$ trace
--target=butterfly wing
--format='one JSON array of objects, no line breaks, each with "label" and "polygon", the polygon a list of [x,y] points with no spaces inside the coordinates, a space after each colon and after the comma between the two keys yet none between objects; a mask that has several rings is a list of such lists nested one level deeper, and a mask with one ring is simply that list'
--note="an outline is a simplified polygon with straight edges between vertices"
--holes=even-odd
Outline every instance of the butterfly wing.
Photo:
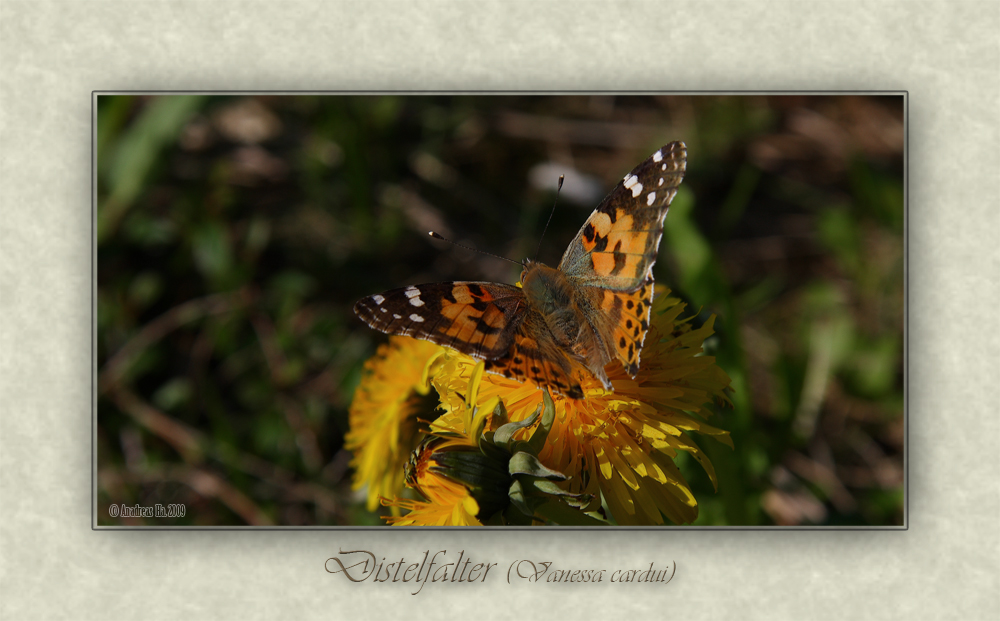
[{"label": "butterfly wing", "polygon": [[663,147],[629,173],[599,205],[587,220],[567,249],[558,268],[578,284],[631,293],[642,286],[656,258],[665,216],[682,180],[686,164],[686,148],[683,142],[673,142]]},{"label": "butterfly wing", "polygon": [[514,335],[523,318],[526,307],[523,293],[519,288],[505,284],[481,282],[447,282],[407,286],[364,298],[355,305],[354,312],[370,326],[385,333],[410,336],[442,345],[481,359],[494,359],[506,354],[514,341]]},{"label": "butterfly wing", "polygon": [[649,274],[643,285],[633,292],[623,292],[595,287],[588,287],[582,290],[577,300],[601,341],[606,362],[616,358],[620,360],[626,371],[633,378],[638,371],[641,350],[649,325],[654,287],[653,276]]},{"label": "butterfly wing", "polygon": [[547,387],[554,391],[576,399],[583,399],[583,390],[574,373],[574,364],[555,341],[541,314],[529,310],[515,332],[512,344],[506,354],[496,359],[486,361],[485,370],[522,382],[528,380],[541,387]]},{"label": "butterfly wing", "polygon": [[683,142],[673,142],[662,147],[628,174],[595,209],[565,252],[559,268],[580,292],[578,302],[602,343],[607,360],[617,357],[632,377],[638,371],[639,355],[648,325],[653,291],[652,267],[656,259],[665,217],[686,169],[686,147]]},{"label": "butterfly wing", "polygon": [[416,285],[392,290],[360,300],[355,306],[355,313],[371,327],[386,333],[409,336],[452,348],[463,353],[486,361],[485,370],[519,381],[529,380],[575,398],[582,398],[582,390],[578,381],[572,377],[572,364],[554,341],[541,316],[528,308],[521,288],[504,284],[481,282],[452,282]]}]

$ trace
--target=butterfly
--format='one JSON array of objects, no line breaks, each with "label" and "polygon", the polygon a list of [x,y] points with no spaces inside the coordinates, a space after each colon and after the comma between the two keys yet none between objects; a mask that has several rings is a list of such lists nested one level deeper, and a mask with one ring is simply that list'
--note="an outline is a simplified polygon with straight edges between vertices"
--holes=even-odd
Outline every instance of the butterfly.
[{"label": "butterfly", "polygon": [[524,261],[519,286],[487,282],[451,282],[411,285],[364,298],[355,304],[354,312],[371,327],[389,334],[406,335],[440,344],[485,361],[485,370],[522,382],[528,381],[578,400],[585,396],[580,382],[589,372],[607,390],[613,389],[603,367],[616,358],[633,379],[639,370],[641,349],[648,329],[654,290],[652,268],[656,259],[666,214],[682,180],[686,165],[686,145],[680,141],[666,144],[627,174],[596,208],[569,245],[556,269],[531,260]]}]

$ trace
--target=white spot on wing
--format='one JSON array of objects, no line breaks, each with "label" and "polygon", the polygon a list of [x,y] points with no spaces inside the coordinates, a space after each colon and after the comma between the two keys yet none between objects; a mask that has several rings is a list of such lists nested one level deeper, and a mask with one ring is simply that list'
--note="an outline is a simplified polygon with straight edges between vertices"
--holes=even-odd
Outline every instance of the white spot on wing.
[{"label": "white spot on wing", "polygon": [[381,305],[384,302],[385,298],[381,295],[374,295],[373,297],[372,295],[372,299],[377,305]]},{"label": "white spot on wing", "polygon": [[416,287],[411,285],[405,289],[404,293],[408,298],[412,298],[416,297],[420,295],[420,290]]},{"label": "white spot on wing", "polygon": [[647,205],[652,205],[656,198],[656,193],[654,192],[650,192],[647,198]]},{"label": "white spot on wing", "polygon": [[663,159],[662,154],[660,150],[659,150],[653,154],[652,158],[654,162],[659,162]]},{"label": "white spot on wing", "polygon": [[409,319],[415,322],[419,323],[424,321],[424,318],[414,313],[409,316]]},{"label": "white spot on wing", "polygon": [[380,310],[382,313],[386,313],[388,312],[386,308],[380,308]]},{"label": "white spot on wing", "polygon": [[660,177],[658,182],[658,186],[662,186],[664,182],[664,179],[661,177]]},{"label": "white spot on wing", "polygon": [[661,165],[661,170],[665,171],[667,168],[667,164],[665,163]]},{"label": "white spot on wing", "polygon": [[402,317],[401,315],[397,314],[394,313],[393,316],[396,319],[401,319]]},{"label": "white spot on wing", "polygon": [[424,302],[418,297],[412,297],[410,300],[410,304],[416,307],[424,306]]},{"label": "white spot on wing", "polygon": [[[624,188],[632,188],[638,181],[638,177],[634,175],[628,174],[624,179]],[[632,195],[635,196],[635,194]]]},{"label": "white spot on wing", "polygon": [[[637,197],[642,192],[643,186],[641,183],[636,182],[633,186],[631,186],[633,198]],[[636,179],[635,177],[632,178]]]}]

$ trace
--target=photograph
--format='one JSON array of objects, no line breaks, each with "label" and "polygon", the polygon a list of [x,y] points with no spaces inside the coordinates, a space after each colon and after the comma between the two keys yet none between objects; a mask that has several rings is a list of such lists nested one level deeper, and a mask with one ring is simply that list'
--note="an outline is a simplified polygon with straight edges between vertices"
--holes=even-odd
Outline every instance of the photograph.
[{"label": "photograph", "polygon": [[906,368],[907,94],[900,92],[646,93],[442,93],[98,92],[93,95],[94,528],[107,529],[495,527],[510,528],[906,529]]}]

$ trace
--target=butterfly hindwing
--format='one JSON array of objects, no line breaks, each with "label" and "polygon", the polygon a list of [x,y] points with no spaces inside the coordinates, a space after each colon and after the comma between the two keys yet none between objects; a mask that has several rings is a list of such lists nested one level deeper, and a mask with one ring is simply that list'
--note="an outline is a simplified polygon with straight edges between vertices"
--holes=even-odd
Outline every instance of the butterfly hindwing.
[{"label": "butterfly hindwing", "polygon": [[631,293],[604,291],[605,295],[612,295],[614,306],[621,308],[621,315],[612,332],[612,342],[616,355],[629,375],[634,377],[638,371],[641,351],[649,325],[653,295],[653,280],[650,275],[643,286]]},{"label": "butterfly hindwing", "polygon": [[523,294],[519,288],[505,284],[481,282],[449,282],[407,286],[364,298],[355,305],[355,313],[373,328],[389,334],[406,335],[436,343],[482,359],[496,358],[505,354],[511,346],[515,332],[526,310]]},{"label": "butterfly hindwing", "polygon": [[559,267],[570,278],[580,285],[629,292],[642,287],[656,259],[665,216],[681,182],[686,168],[686,146],[681,142],[674,142],[662,147],[623,178],[590,216],[565,252]]},{"label": "butterfly hindwing", "polygon": [[634,377],[638,370],[641,350],[649,325],[653,295],[653,280],[650,275],[641,287],[632,292],[622,292],[594,287],[584,288],[582,299],[584,312],[595,332],[601,336],[601,343],[604,347],[603,359],[605,363],[617,358],[630,376]]},{"label": "butterfly hindwing", "polygon": [[538,386],[548,386],[557,392],[577,399],[584,397],[580,383],[573,375],[573,365],[552,339],[548,330],[540,326],[538,322],[543,321],[540,315],[529,311],[515,333],[513,341],[507,354],[496,359],[486,361],[485,370],[522,382],[528,380]]}]

